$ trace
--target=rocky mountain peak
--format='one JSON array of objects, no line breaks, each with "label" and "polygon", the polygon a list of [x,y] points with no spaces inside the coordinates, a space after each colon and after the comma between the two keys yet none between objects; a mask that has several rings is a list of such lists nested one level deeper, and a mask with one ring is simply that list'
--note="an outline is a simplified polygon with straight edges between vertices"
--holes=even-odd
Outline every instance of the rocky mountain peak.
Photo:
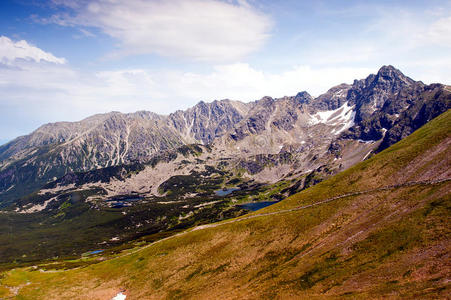
[{"label": "rocky mountain peak", "polygon": [[271,97],[267,96],[265,96],[256,102],[259,104],[257,105],[262,106],[269,106],[273,104],[275,100]]},{"label": "rocky mountain peak", "polygon": [[384,66],[380,68],[374,79],[372,83],[374,86],[390,87],[392,92],[398,92],[402,88],[406,87],[416,82],[410,78],[406,76],[399,70],[390,65],[388,66]]},{"label": "rocky mountain peak", "polygon": [[313,99],[313,98],[308,92],[304,91],[297,93],[295,97],[294,96],[295,101],[299,104],[309,104]]},{"label": "rocky mountain peak", "polygon": [[235,103],[227,99],[223,100],[218,100],[208,103],[201,101],[193,107],[185,111],[178,111],[168,116],[168,124],[181,134],[187,142],[200,142],[206,144],[210,143],[215,138],[223,134],[230,129],[237,123],[242,120],[247,111],[246,105]]},{"label": "rocky mountain peak", "polygon": [[[344,83],[333,87],[315,99],[304,90],[293,96],[287,96],[277,99],[266,96],[259,100],[247,103],[225,99],[208,102],[201,101],[187,110],[180,110],[165,116],[146,111],[124,114],[117,112],[96,115],[77,122],[58,122],[44,125],[29,135],[21,137],[0,147],[0,195],[26,194],[54,177],[61,177],[69,171],[81,172],[138,161],[147,161],[157,153],[188,144],[210,144],[223,153],[243,155],[254,154],[277,154],[283,149],[299,149],[310,152],[314,149],[321,151],[335,138],[376,141],[384,137],[386,146],[395,142],[450,107],[450,89],[441,85],[426,86],[422,83],[414,81],[392,66],[384,66],[377,73],[356,81],[351,85]],[[18,191],[19,184],[31,186],[29,191]]]},{"label": "rocky mountain peak", "polygon": [[377,75],[378,76],[382,76],[388,78],[402,78],[409,79],[410,81],[414,81],[413,80],[404,75],[400,70],[391,65],[384,65],[378,70]]},{"label": "rocky mountain peak", "polygon": [[400,71],[392,66],[382,66],[377,73],[369,75],[366,79],[355,81],[349,90],[346,101],[349,101],[350,104],[356,106],[356,121],[358,122],[368,118],[385,105],[386,101],[395,98],[398,93],[416,83],[415,81],[405,75]]},{"label": "rocky mountain peak", "polygon": [[313,110],[317,110],[321,111],[328,110],[334,110],[342,106],[347,100],[347,96],[348,92],[351,87],[349,84],[342,84],[338,85],[331,88],[325,93],[316,98],[314,102],[312,102],[312,106]]}]

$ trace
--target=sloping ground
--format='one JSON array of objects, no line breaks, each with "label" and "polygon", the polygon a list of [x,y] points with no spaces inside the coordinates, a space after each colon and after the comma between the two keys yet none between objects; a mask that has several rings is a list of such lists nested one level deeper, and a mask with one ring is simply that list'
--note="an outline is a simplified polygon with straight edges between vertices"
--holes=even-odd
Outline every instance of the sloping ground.
[{"label": "sloping ground", "polygon": [[121,291],[130,299],[203,299],[322,298],[348,297],[356,298],[448,298],[451,292],[451,231],[450,227],[451,155],[451,111],[448,111],[415,132],[407,138],[368,160],[355,166],[336,176],[266,209],[235,222],[227,221],[213,226],[201,228],[170,238],[129,254],[85,268],[65,271],[45,272],[29,269],[16,269],[2,275],[0,290],[0,297],[17,296],[23,299],[110,299]]}]

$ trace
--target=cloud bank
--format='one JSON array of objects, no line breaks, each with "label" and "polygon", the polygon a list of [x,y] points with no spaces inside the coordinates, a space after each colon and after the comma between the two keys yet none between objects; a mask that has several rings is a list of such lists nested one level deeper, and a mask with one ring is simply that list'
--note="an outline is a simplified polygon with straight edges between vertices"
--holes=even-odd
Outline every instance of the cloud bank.
[{"label": "cloud bank", "polygon": [[0,36],[0,63],[7,65],[11,65],[16,61],[21,59],[25,60],[38,62],[45,61],[58,64],[62,64],[66,63],[66,59],[56,57],[52,54],[44,51],[39,48],[29,44],[27,41],[23,40],[15,42],[9,38],[5,36]]},{"label": "cloud bank", "polygon": [[93,1],[71,2],[56,0],[54,4],[68,6],[74,14],[56,14],[40,21],[54,23],[64,26],[76,26],[95,27],[119,41],[119,48],[115,55],[156,54],[164,56],[206,61],[223,62],[239,59],[259,49],[268,38],[272,23],[270,17],[258,11],[245,1],[231,2],[226,2],[215,0],[189,0],[153,1],[137,0],[119,1],[97,0]]},{"label": "cloud bank", "polygon": [[[276,38],[269,43],[268,38],[273,26],[271,17],[262,13],[246,1],[234,0],[186,0],[156,1],[130,0],[126,1],[106,0],[51,0],[58,13],[40,22],[70,26],[88,36],[99,38],[103,32],[118,41],[116,54],[129,55],[150,53],[189,61],[174,64],[171,59],[147,68],[134,64],[134,68],[126,68],[123,63],[117,65],[108,60],[109,65],[95,64],[89,69],[79,69],[67,63],[64,58],[58,57],[25,41],[13,41],[7,37],[0,37],[0,108],[3,118],[0,124],[3,141],[28,132],[44,123],[62,120],[75,121],[90,115],[114,110],[128,112],[145,109],[160,113],[168,113],[191,106],[200,100],[209,101],[226,98],[251,102],[264,96],[281,97],[305,90],[316,96],[334,85],[344,82],[351,83],[353,79],[363,78],[385,64],[392,64],[417,81],[450,83],[451,71],[451,15],[446,7],[433,6],[429,11],[375,4],[346,7],[343,11],[321,12],[318,20],[335,20],[339,30],[341,20],[350,16],[359,16],[358,30],[352,32],[336,30],[314,31],[309,35],[304,32],[310,30],[291,26],[287,28],[282,42]],[[142,56],[144,66],[149,64],[156,57]],[[263,51],[246,59],[242,57],[259,50]],[[282,30],[279,23],[273,32]],[[193,64],[191,60],[208,62]],[[268,46],[261,48],[266,41]]]},{"label": "cloud bank", "polygon": [[[266,95],[277,97],[295,94],[300,91],[305,90],[315,95],[323,92],[333,85],[345,82],[351,82],[355,78],[364,77],[373,70],[366,68],[315,68],[308,66],[296,66],[278,73],[274,73],[258,69],[247,63],[222,64],[214,66],[209,72],[204,73],[179,70],[125,69],[90,71],[76,69],[65,63],[65,59],[57,57],[24,41],[20,41],[18,45],[24,45],[28,47],[16,47],[2,53],[2,60],[7,60],[8,64],[0,64],[0,107],[3,117],[0,127],[4,139],[10,139],[33,129],[44,123],[63,120],[75,121],[96,113],[111,111],[131,112],[143,109],[165,114],[191,106],[201,100],[208,101],[227,98],[244,101],[256,100]],[[8,38],[3,37],[8,45],[17,45]]]}]

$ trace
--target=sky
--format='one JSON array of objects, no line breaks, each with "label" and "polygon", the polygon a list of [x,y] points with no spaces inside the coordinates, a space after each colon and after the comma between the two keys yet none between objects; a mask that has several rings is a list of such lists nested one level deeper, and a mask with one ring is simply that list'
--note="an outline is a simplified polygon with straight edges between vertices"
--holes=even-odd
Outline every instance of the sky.
[{"label": "sky", "polygon": [[383,65],[393,65],[412,78],[427,83],[438,82],[451,85],[451,1],[441,0],[380,0],[376,1],[336,0],[122,0],[1,0],[0,6],[0,145],[28,133],[45,123],[60,121],[77,121],[94,114],[113,111],[130,112],[145,110],[166,114],[192,106],[200,101],[210,102],[216,99],[230,99],[248,102],[265,96],[280,97],[306,91],[316,97],[334,85],[353,82],[377,71]]}]

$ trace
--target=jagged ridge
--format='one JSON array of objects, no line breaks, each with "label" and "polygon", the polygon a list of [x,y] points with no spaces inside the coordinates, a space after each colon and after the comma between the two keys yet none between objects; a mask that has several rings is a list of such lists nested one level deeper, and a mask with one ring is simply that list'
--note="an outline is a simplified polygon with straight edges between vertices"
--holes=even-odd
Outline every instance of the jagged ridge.
[{"label": "jagged ridge", "polygon": [[[233,156],[245,159],[251,155],[264,154],[275,154],[288,151],[300,153],[308,150],[314,156],[321,156],[329,150],[331,145],[346,139],[372,141],[383,140],[378,149],[382,150],[411,133],[429,120],[450,108],[450,91],[441,84],[427,85],[410,79],[392,66],[384,66],[378,72],[362,80],[356,80],[352,85],[344,84],[332,88],[324,94],[314,99],[305,91],[294,96],[275,99],[268,97],[249,103],[228,100],[214,101],[210,103],[200,102],[192,108],[165,116],[143,111],[130,114],[112,113],[93,116],[79,122],[64,122],[44,125],[29,135],[18,138],[0,148],[0,202],[11,201],[35,190],[45,184],[70,172],[79,172],[111,166],[147,161],[157,153],[191,143],[212,144],[219,156]],[[335,151],[343,150],[341,145]]]}]

